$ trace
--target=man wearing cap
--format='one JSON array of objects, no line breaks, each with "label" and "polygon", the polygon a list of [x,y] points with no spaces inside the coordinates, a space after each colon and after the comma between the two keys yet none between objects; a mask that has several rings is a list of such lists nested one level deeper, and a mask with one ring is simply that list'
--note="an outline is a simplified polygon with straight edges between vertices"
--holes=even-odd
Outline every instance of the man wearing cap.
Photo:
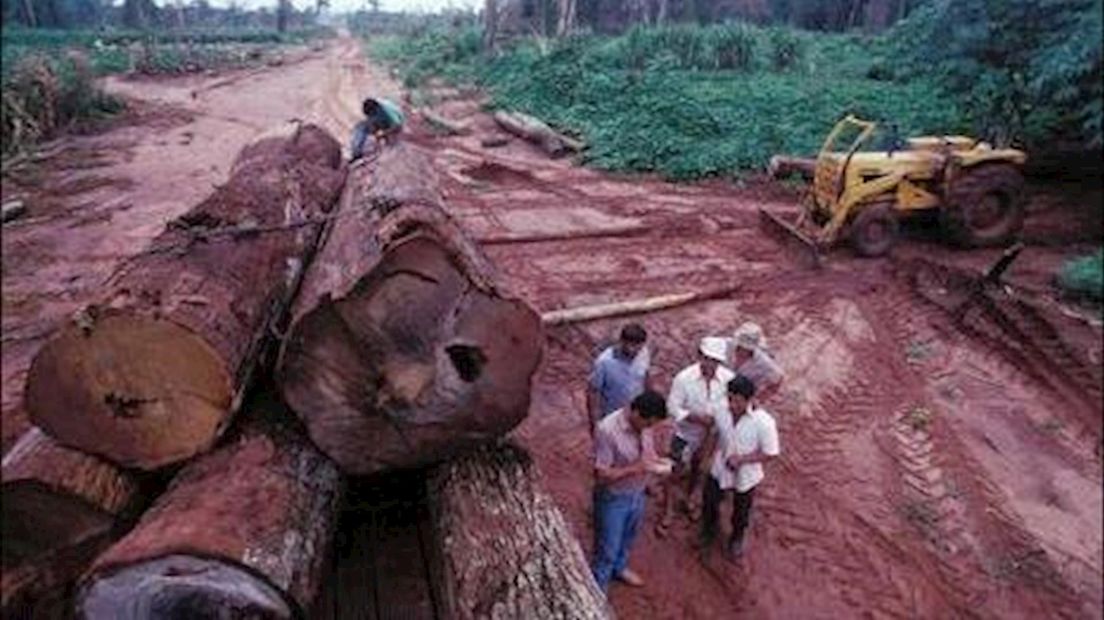
[{"label": "man wearing cap", "polygon": [[667,408],[676,425],[670,451],[671,457],[677,464],[677,476],[672,478],[667,486],[664,514],[657,527],[657,533],[663,536],[670,525],[676,494],[680,485],[685,483],[685,494],[682,498],[682,506],[693,519],[698,515],[693,505],[693,497],[698,482],[701,458],[699,450],[714,422],[714,418],[727,408],[726,384],[734,377],[734,373],[724,366],[727,355],[727,344],[724,338],[706,337],[700,342],[697,362],[683,369],[673,379],[667,401]]},{"label": "man wearing cap", "polygon": [[726,546],[727,558],[734,561],[742,553],[755,489],[764,479],[763,463],[775,458],[780,452],[778,432],[774,418],[765,410],[760,407],[755,397],[756,391],[754,383],[746,377],[738,375],[727,384],[728,410],[717,417],[716,432],[718,438],[717,447],[712,456],[709,475],[703,492],[702,523],[698,547],[706,557],[717,536],[720,504],[727,493],[733,494],[732,531]]},{"label": "man wearing cap", "polygon": [[643,448],[643,436],[646,431],[667,418],[667,411],[663,396],[648,389],[633,399],[629,406],[615,411],[601,420],[594,431],[595,469],[594,505],[595,539],[592,569],[596,582],[604,592],[613,578],[633,586],[644,586],[643,579],[628,567],[628,557],[644,514],[646,485],[650,474],[664,475],[670,471],[671,462],[656,457]]},{"label": "man wearing cap", "polygon": [[643,327],[635,323],[622,327],[618,343],[608,347],[595,359],[588,383],[586,398],[590,429],[592,434],[598,422],[612,412],[627,406],[635,397],[643,392],[648,384],[649,377],[650,355],[646,347],[647,333]]},{"label": "man wearing cap", "polygon": [[767,351],[766,339],[760,326],[752,322],[745,322],[736,329],[730,342],[731,367],[737,375],[741,375],[751,380],[756,387],[758,402],[767,401],[779,388],[784,378],[784,372],[780,366]]}]

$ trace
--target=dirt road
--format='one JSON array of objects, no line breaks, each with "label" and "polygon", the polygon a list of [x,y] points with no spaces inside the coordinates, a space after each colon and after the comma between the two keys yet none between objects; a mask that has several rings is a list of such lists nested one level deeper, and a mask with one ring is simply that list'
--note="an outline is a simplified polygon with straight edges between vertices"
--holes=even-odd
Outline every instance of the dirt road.
[{"label": "dirt road", "polygon": [[[516,140],[499,149],[483,148],[480,140],[501,134],[475,101],[451,92],[437,111],[471,120],[475,131],[467,137],[438,137],[414,118],[409,138],[432,149],[451,203],[478,237],[496,238],[648,226],[648,235],[486,245],[507,280],[542,310],[646,296],[734,282],[742,287],[733,297],[646,316],[660,388],[692,357],[694,343],[703,335],[728,333],[743,319],[760,322],[790,378],[769,406],[780,423],[784,457],[770,468],[758,497],[747,557],[737,566],[716,558],[703,566],[689,549],[694,528],[684,520],[666,540],[652,534],[653,510],[632,561],[650,585],[638,591],[615,586],[610,594],[621,618],[1102,617],[1102,547],[1100,329],[1043,295],[1052,266],[1084,246],[1031,247],[1009,275],[1020,296],[973,312],[962,326],[951,323],[939,300],[956,292],[958,273],[988,264],[993,252],[953,253],[922,238],[911,240],[891,260],[862,261],[841,253],[823,273],[803,272],[755,229],[755,208],[794,210],[794,195],[768,185],[672,185],[650,179],[620,178],[553,161]],[[293,118],[316,120],[345,138],[363,93],[400,94],[385,72],[364,62],[352,40],[344,39],[291,65],[256,73],[170,81],[114,83],[113,88],[141,99],[132,118],[112,130],[51,145],[33,170],[4,181],[4,193],[26,193],[31,214],[3,228],[3,405],[5,449],[24,426],[19,399],[28,362],[53,325],[90,300],[117,261],[142,249],[161,227],[220,182],[238,148],[272,125]],[[534,451],[548,486],[589,550],[590,445],[581,391],[591,358],[621,323],[601,321],[550,330],[547,356],[536,383],[533,410],[517,434]],[[1043,229],[1067,216],[1038,210],[1029,222],[1029,232]],[[1057,226],[1064,235],[1081,225]]]}]

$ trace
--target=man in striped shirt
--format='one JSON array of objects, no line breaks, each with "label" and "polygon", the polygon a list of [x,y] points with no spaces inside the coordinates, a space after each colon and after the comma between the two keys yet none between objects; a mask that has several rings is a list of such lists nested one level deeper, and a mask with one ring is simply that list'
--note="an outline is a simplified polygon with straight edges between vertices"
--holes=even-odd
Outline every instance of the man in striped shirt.
[{"label": "man in striped shirt", "polygon": [[599,421],[594,434],[595,464],[594,512],[595,538],[592,569],[596,583],[605,592],[610,581],[615,578],[629,585],[643,586],[643,579],[628,567],[628,556],[644,516],[645,490],[650,472],[662,475],[670,471],[670,464],[644,448],[642,436],[646,430],[663,421],[668,414],[663,396],[648,389],[635,398],[628,407],[617,410]]}]

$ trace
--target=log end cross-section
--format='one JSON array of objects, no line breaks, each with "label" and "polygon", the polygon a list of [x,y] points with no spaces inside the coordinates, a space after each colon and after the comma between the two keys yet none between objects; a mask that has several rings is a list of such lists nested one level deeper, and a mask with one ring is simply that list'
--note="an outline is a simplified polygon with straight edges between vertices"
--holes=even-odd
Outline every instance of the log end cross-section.
[{"label": "log end cross-section", "polygon": [[332,208],[344,181],[338,142],[321,128],[306,124],[285,135],[264,138],[242,150],[234,164],[228,181],[194,208],[167,225],[148,250],[124,263],[110,280],[104,299],[80,313],[47,343],[33,361],[24,395],[31,420],[59,441],[127,467],[152,470],[193,457],[213,446],[251,378],[257,359],[288,306],[308,255],[314,248],[326,213]]},{"label": "log end cross-section", "polygon": [[531,380],[541,357],[542,333],[540,318],[526,303],[502,290],[488,261],[444,208],[428,158],[408,144],[386,150],[370,167],[351,173],[338,215],[341,226],[334,227],[307,274],[281,358],[278,381],[286,401],[306,425],[313,441],[348,473],[357,475],[427,465],[502,435],[518,424],[528,412]]}]

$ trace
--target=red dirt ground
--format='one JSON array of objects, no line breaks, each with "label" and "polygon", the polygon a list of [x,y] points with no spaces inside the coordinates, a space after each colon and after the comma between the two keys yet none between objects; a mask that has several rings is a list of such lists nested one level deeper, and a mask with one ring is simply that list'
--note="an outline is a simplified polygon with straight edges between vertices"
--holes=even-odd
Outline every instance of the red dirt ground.
[{"label": "red dirt ground", "polygon": [[[757,499],[748,554],[739,566],[715,558],[704,566],[690,549],[693,529],[684,521],[667,540],[652,534],[653,505],[632,562],[649,583],[643,590],[613,586],[610,599],[623,618],[1102,617],[1101,334],[1099,318],[1055,299],[1049,278],[1061,261],[1094,247],[1084,230],[1100,230],[1099,178],[1082,188],[1044,187],[1033,190],[1027,248],[1006,277],[1012,287],[955,324],[944,309],[960,294],[963,274],[978,273],[999,253],[952,251],[919,230],[887,260],[858,260],[841,249],[822,272],[803,271],[756,229],[756,208],[795,212],[795,192],[763,182],[674,185],[653,179],[610,175],[551,160],[516,139],[499,148],[483,148],[480,140],[503,135],[470,97],[440,103],[438,113],[472,120],[472,136],[440,138],[414,117],[409,139],[432,149],[451,204],[478,238],[501,238],[649,226],[650,235],[486,245],[507,281],[541,311],[739,283],[733,296],[640,317],[652,336],[654,371],[661,388],[692,356],[695,341],[706,334],[728,334],[741,320],[759,321],[789,378],[769,406],[780,424],[783,457],[770,467]],[[321,122],[344,138],[356,115],[357,101],[367,91],[399,96],[387,74],[365,63],[351,40],[344,39],[294,65],[242,76],[227,89],[223,77],[113,85],[140,100],[134,113],[109,132],[49,144],[38,162],[3,179],[4,198],[26,196],[30,215],[3,228],[3,441],[5,450],[26,425],[19,401],[28,363],[54,325],[91,300],[118,260],[141,250],[160,228],[218,184],[237,150],[267,127],[293,117]],[[586,549],[590,550],[590,449],[582,391],[590,360],[622,322],[609,320],[549,330],[545,361],[535,382],[532,413],[516,433],[535,455],[546,483]]]}]

